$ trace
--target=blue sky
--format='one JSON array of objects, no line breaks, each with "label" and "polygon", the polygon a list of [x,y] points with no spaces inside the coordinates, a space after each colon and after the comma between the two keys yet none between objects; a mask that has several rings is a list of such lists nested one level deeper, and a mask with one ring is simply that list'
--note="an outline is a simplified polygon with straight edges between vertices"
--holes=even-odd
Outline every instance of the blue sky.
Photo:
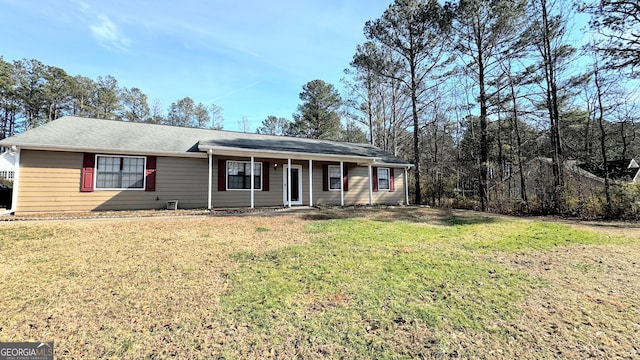
[{"label": "blue sky", "polygon": [[63,68],[71,75],[82,75],[94,79],[100,76],[113,75],[122,87],[138,87],[149,96],[150,103],[156,98],[161,100],[165,108],[172,102],[187,96],[206,105],[214,103],[224,108],[224,129],[237,130],[242,117],[248,117],[251,132],[270,114],[290,119],[300,101],[298,97],[303,85],[310,80],[321,79],[337,86],[358,44],[365,40],[362,31],[365,22],[379,17],[392,0],[329,0],[215,1],[193,0],[168,1],[104,0],[0,0],[0,54],[5,60],[36,59],[46,64]]}]

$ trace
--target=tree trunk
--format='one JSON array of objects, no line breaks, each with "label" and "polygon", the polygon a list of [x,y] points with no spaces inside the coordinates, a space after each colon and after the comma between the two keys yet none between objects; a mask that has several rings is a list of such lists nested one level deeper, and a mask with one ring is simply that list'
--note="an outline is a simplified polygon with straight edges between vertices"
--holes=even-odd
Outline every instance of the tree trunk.
[{"label": "tree trunk", "polygon": [[373,120],[373,108],[372,104],[373,98],[373,94],[372,96],[373,90],[371,84],[371,75],[369,70],[367,70],[367,98],[368,96],[367,103],[368,107],[367,109],[369,125],[370,139],[370,144],[375,145],[374,133]]},{"label": "tree trunk", "polygon": [[414,167],[415,181],[415,204],[422,204],[421,183],[420,161],[419,140],[419,121],[418,110],[417,89],[418,85],[416,79],[416,66],[414,61],[410,61],[411,83],[411,98],[412,106],[413,132]]},{"label": "tree trunk", "polygon": [[621,159],[626,159],[627,157],[627,146],[628,148],[627,136],[625,128],[626,120],[620,123],[621,127],[621,131],[622,149]]},{"label": "tree trunk", "polygon": [[478,39],[479,44],[478,45],[478,78],[480,90],[479,98],[480,106],[480,173],[479,190],[481,206],[481,211],[486,211],[488,207],[487,178],[488,178],[487,166],[488,158],[488,130],[487,107],[487,98],[485,86],[485,81],[484,66],[482,54],[481,40]]},{"label": "tree trunk", "polygon": [[392,84],[391,92],[392,96],[391,107],[391,114],[392,120],[391,127],[392,125],[391,138],[391,143],[392,153],[397,156],[398,155],[397,142],[398,123],[397,106],[398,96],[395,82],[392,78],[391,86]]},{"label": "tree trunk", "polygon": [[531,212],[530,211],[530,206],[528,201],[526,181],[524,173],[522,155],[522,142],[519,130],[517,104],[514,87],[510,77],[510,83],[512,100],[514,129],[516,137],[517,149],[517,156],[519,172],[520,176],[521,198],[524,201],[527,213]]},{"label": "tree trunk", "polygon": [[591,160],[591,139],[590,141],[591,133],[591,119],[589,115],[586,120],[585,124],[584,137],[584,151],[583,160],[587,162]]},{"label": "tree trunk", "polygon": [[602,156],[604,172],[604,182],[606,206],[606,218],[610,218],[612,215],[612,207],[610,193],[609,171],[606,150],[606,134],[604,126],[604,108],[602,100],[602,90],[600,80],[598,63],[597,65],[597,61],[594,65],[594,80],[597,93],[598,107],[598,122],[600,133],[600,145]]},{"label": "tree trunk", "polygon": [[558,95],[555,71],[555,58],[552,53],[550,35],[550,25],[548,20],[547,1],[541,0],[543,27],[542,31],[543,53],[546,81],[547,106],[550,120],[550,139],[552,147],[552,159],[553,181],[552,204],[554,212],[558,214],[562,212],[562,201],[563,185],[561,147],[559,131],[559,112]]}]

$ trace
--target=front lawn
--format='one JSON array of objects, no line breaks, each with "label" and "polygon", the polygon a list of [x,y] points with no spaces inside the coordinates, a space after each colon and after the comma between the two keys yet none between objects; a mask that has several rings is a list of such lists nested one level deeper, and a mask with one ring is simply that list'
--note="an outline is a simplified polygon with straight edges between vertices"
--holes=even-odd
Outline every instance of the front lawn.
[{"label": "front lawn", "polygon": [[416,208],[394,209],[318,210],[308,213],[174,219],[140,219],[0,224],[0,341],[54,341],[57,358],[162,358],[174,356],[180,358],[440,358],[444,357],[531,358],[640,357],[640,234],[638,227],[580,227],[555,222],[526,220],[468,212],[453,212]]}]

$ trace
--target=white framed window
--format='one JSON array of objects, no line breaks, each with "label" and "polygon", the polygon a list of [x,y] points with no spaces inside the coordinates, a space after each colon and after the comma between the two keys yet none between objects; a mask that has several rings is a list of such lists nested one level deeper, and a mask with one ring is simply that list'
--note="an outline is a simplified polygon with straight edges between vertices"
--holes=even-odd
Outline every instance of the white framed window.
[{"label": "white framed window", "polygon": [[381,190],[390,190],[390,172],[389,168],[379,168],[377,169],[378,181],[378,189]]},{"label": "white framed window", "polygon": [[338,165],[328,165],[327,169],[328,169],[329,190],[340,190],[341,186],[340,166]]},{"label": "white framed window", "polygon": [[95,190],[144,190],[145,184],[145,171],[146,157],[122,156],[96,155],[96,165]]},{"label": "white framed window", "polygon": [[[247,190],[251,189],[251,162],[241,161],[226,161],[227,171],[227,190]],[[262,190],[262,162],[254,162],[254,190]]]}]

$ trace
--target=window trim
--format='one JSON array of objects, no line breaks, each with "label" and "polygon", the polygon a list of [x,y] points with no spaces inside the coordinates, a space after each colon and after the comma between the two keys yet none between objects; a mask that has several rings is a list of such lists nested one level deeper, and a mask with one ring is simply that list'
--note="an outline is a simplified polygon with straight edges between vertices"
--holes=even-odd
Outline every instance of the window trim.
[{"label": "window trim", "polygon": [[[225,160],[225,186],[226,191],[251,191],[251,188],[245,189],[237,189],[229,188],[229,173],[228,171],[230,162],[243,163],[247,164],[251,164],[251,161],[235,160]],[[260,188],[255,188],[255,181],[256,180],[252,179],[254,186],[254,191],[262,191],[263,186],[264,166],[263,162],[259,161],[254,161],[254,166],[259,163],[261,165],[260,184]]]},{"label": "window trim", "polygon": [[[378,191],[391,191],[391,172],[390,168],[383,167],[379,167],[378,166],[377,171]],[[386,170],[387,172],[387,179],[386,177],[387,183],[387,188],[383,188],[380,186],[380,182],[381,178],[380,173],[381,170]]]},{"label": "window trim", "polygon": [[[147,183],[147,177],[146,173],[147,169],[147,156],[121,155],[95,154],[94,163],[94,172],[93,187],[94,191],[145,191]],[[98,177],[99,173],[98,168],[98,157],[123,158],[139,158],[143,159],[143,168],[142,173],[143,179],[143,183],[141,188],[101,188],[97,187]]]},{"label": "window trim", "polygon": [[335,168],[338,170],[338,174],[341,174],[340,173],[340,165],[327,165],[327,185],[328,191],[340,191],[343,185],[343,179],[338,175],[338,179],[340,179],[340,183],[341,185],[337,188],[331,188],[331,168]]}]

